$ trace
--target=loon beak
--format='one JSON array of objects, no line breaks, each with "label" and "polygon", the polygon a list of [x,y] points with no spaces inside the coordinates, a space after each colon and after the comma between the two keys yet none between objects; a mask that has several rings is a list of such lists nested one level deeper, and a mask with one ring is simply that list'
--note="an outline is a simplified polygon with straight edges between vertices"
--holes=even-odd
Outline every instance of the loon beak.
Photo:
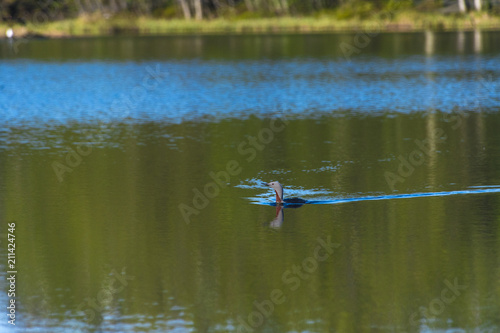
[{"label": "loon beak", "polygon": [[263,182],[262,181],[262,185],[269,186],[270,186],[269,183]]}]

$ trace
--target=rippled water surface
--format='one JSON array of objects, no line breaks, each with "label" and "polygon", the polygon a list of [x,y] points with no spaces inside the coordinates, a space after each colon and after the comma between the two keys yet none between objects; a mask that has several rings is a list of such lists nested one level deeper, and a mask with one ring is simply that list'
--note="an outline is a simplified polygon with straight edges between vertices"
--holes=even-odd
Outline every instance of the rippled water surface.
[{"label": "rippled water surface", "polygon": [[[0,140],[1,280],[7,279],[7,223],[16,223],[16,329],[25,332],[495,332],[500,329],[500,32],[435,33],[380,34],[350,55],[345,45],[355,46],[356,34],[138,37],[89,38],[52,40],[0,41]],[[302,197],[307,204],[274,206],[275,194],[261,183],[277,180],[284,185],[284,198]],[[0,303],[7,307],[9,286],[5,283],[0,294]],[[4,332],[13,327],[3,317],[0,326]]]}]

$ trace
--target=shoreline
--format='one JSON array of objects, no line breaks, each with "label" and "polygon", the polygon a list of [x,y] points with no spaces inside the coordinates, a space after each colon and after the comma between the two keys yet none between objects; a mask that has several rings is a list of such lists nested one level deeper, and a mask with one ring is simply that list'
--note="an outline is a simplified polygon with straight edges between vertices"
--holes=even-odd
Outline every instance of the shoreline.
[{"label": "shoreline", "polygon": [[0,38],[5,38],[6,29],[13,28],[15,38],[55,38],[112,36],[125,34],[129,35],[152,36],[158,35],[231,34],[272,34],[295,33],[299,34],[318,33],[383,32],[419,32],[432,30],[436,32],[449,31],[471,31],[475,30],[494,31],[500,31],[500,16],[495,16],[479,13],[470,14],[463,16],[447,16],[439,14],[426,14],[411,12],[402,12],[394,15],[388,19],[373,18],[361,20],[357,19],[337,20],[331,17],[290,17],[246,19],[218,19],[198,21],[188,21],[180,19],[169,20],[140,17],[132,19],[115,18],[111,19],[82,17],[71,19],[40,24],[12,25],[0,24]]}]

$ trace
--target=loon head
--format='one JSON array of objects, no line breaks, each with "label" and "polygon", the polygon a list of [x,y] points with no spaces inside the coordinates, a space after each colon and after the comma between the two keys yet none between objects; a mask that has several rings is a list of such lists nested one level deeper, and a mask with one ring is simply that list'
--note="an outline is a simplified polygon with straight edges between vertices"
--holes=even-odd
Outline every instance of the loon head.
[{"label": "loon head", "polygon": [[276,203],[283,203],[283,189],[282,185],[278,182],[277,181],[273,181],[273,182],[266,183],[264,184],[270,187],[275,191],[276,195]]}]

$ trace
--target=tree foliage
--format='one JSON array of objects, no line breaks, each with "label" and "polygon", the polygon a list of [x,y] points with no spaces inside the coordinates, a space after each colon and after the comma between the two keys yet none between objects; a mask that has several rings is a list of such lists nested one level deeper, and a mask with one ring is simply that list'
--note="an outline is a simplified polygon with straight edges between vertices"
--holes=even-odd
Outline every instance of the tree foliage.
[{"label": "tree foliage", "polygon": [[7,21],[23,22],[35,20],[56,20],[84,15],[93,15],[97,14],[109,17],[117,15],[150,16],[169,18],[180,17],[187,19],[208,19],[218,17],[242,17],[301,16],[326,13],[333,10],[356,14],[398,7],[402,5],[424,10],[455,6],[457,11],[478,9],[487,10],[499,5],[500,0],[134,0],[4,0],[0,0],[0,21]]}]

